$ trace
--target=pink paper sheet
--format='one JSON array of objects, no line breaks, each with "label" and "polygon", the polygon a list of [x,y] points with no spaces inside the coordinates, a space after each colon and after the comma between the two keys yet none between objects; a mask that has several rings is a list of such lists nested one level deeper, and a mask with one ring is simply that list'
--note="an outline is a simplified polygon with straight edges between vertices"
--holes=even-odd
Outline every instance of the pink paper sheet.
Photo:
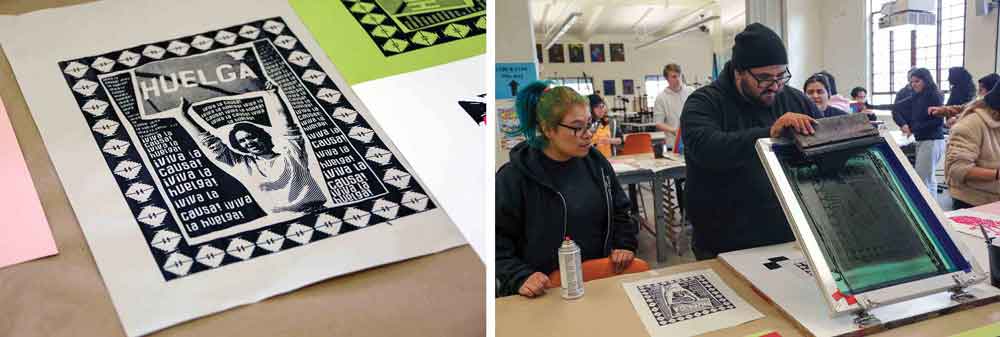
[{"label": "pink paper sheet", "polygon": [[57,249],[44,213],[19,146],[9,118],[1,100],[0,101],[0,188],[0,248],[0,268],[26,261],[57,254]]}]

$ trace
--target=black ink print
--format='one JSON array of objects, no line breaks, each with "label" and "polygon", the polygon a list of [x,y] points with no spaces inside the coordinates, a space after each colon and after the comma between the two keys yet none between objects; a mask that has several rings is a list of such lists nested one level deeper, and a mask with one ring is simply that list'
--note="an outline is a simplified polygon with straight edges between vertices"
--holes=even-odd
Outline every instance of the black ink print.
[{"label": "black ink print", "polygon": [[345,97],[280,18],[273,18],[64,62],[59,64],[101,151],[166,281],[303,245],[435,208],[426,194],[365,119]]}]

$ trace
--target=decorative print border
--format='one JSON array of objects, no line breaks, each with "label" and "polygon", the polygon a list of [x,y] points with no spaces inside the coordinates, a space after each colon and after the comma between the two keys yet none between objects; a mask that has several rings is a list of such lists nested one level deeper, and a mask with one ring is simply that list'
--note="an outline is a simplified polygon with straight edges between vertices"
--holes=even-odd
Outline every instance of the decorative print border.
[{"label": "decorative print border", "polygon": [[[166,282],[201,272],[279,252],[382,223],[392,225],[389,221],[432,209],[436,207],[402,164],[377,135],[371,136],[372,126],[356,112],[352,103],[343,98],[338,87],[320,67],[279,16],[174,39],[141,45],[108,53],[60,62],[59,66],[101,151],[133,215]],[[111,99],[100,83],[98,76],[139,67],[147,63],[198,54],[245,43],[266,41],[274,44],[276,51],[334,123],[344,130],[369,130],[361,137],[351,131],[348,141],[358,149],[366,149],[366,162],[383,181],[389,193],[383,196],[331,209],[195,245],[189,245],[182,236],[179,226],[169,214],[167,205],[129,135],[124,131],[123,122],[110,103]]]},{"label": "decorative print border", "polygon": [[347,9],[366,32],[383,55],[387,57],[398,55],[433,46],[485,34],[487,25],[486,10],[486,0],[472,0],[473,6],[469,8],[448,10],[431,13],[406,16],[401,18],[390,15],[381,6],[377,0],[340,0]]}]

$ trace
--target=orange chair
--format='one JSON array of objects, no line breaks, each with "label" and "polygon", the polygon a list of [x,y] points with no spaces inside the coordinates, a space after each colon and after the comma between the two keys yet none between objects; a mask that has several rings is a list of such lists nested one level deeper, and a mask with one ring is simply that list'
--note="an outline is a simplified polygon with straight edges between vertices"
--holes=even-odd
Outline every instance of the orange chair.
[{"label": "orange chair", "polygon": [[637,134],[629,134],[625,136],[623,149],[617,155],[629,155],[647,153],[653,153],[652,138],[648,133],[639,133]]},{"label": "orange chair", "polygon": [[[649,270],[649,266],[647,262],[639,258],[634,258],[630,265],[620,274],[616,274],[610,258],[602,258],[598,259],[594,259],[582,262],[581,266],[583,270],[583,280],[586,282],[593,280],[611,277],[618,275],[643,272]],[[557,288],[561,286],[561,275],[558,269],[548,275],[549,281],[545,288]]]}]

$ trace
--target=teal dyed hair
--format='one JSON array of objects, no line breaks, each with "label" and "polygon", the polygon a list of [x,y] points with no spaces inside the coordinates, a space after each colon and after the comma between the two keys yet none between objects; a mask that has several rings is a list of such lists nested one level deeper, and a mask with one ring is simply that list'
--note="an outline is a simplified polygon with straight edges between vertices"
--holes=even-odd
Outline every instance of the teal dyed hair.
[{"label": "teal dyed hair", "polygon": [[580,95],[571,88],[563,86],[549,88],[552,81],[534,81],[518,89],[516,97],[515,108],[520,124],[520,128],[507,134],[512,136],[522,134],[526,137],[528,144],[533,147],[541,149],[548,145],[548,141],[542,132],[542,128],[550,129],[557,126],[572,105],[588,105],[587,99]]}]

